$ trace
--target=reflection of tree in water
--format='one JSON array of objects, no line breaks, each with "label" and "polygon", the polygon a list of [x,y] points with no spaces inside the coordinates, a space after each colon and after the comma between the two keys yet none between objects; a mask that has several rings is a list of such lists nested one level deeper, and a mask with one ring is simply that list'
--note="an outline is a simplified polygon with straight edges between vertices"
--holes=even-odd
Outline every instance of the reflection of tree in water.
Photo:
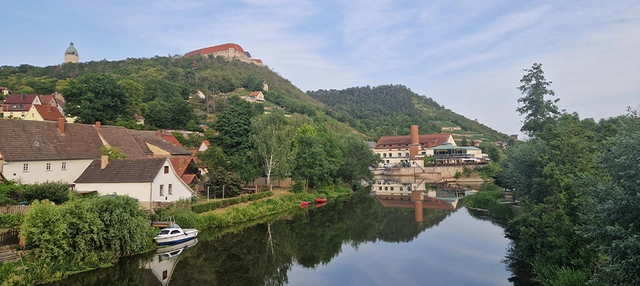
[{"label": "reflection of tree in water", "polygon": [[[363,243],[380,241],[391,242],[407,242],[413,240],[424,230],[437,224],[448,216],[452,211],[434,210],[427,210],[423,212],[424,219],[422,223],[415,223],[412,209],[402,209],[384,208],[378,200],[363,192],[354,195],[341,202],[332,202],[320,208],[308,208],[300,210],[288,220],[272,220],[256,225],[243,228],[236,227],[231,231],[222,234],[218,231],[203,230],[199,236],[199,242],[192,250],[182,253],[174,269],[170,285],[284,285],[288,283],[287,273],[296,262],[304,267],[311,268],[328,263],[340,253],[344,244],[348,244],[356,248]],[[115,281],[107,284],[128,285],[153,285],[155,277],[145,277],[145,270],[139,268],[139,261],[134,258],[134,263],[122,262],[119,266],[101,270],[99,275],[93,274],[86,277],[80,285],[96,285],[106,281]],[[68,280],[76,280],[79,275]],[[139,255],[140,259],[149,259]]]},{"label": "reflection of tree in water", "polygon": [[67,286],[72,285],[120,285],[124,286],[145,285],[162,285],[160,281],[156,278],[150,270],[142,268],[140,266],[141,261],[150,261],[155,253],[150,253],[144,255],[121,259],[117,266],[82,273],[74,275],[65,280],[55,282],[49,285],[63,285]]}]

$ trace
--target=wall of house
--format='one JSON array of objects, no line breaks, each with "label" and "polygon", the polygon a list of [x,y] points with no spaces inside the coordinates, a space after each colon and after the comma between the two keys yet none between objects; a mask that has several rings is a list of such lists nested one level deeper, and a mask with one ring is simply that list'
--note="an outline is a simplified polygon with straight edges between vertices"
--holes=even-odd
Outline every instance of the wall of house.
[{"label": "wall of house", "polygon": [[[92,161],[91,159],[85,159],[81,160],[61,160],[39,161],[15,161],[11,162],[3,161],[2,173],[6,179],[15,181],[19,183],[26,184],[42,183],[48,181],[53,182],[57,182],[61,181],[65,183],[73,183],[84,171]],[[23,171],[24,164],[29,164],[29,171]],[[66,170],[62,170],[62,162],[66,163]],[[47,170],[47,163],[51,164],[50,170]]]},{"label": "wall of house", "polygon": [[33,104],[27,113],[24,118],[24,120],[43,121],[44,121],[44,119],[37,111],[34,105],[33,107]]},{"label": "wall of house", "polygon": [[[169,160],[166,160],[162,168],[158,172],[152,184],[152,198],[154,202],[173,202],[182,199],[188,199],[194,195],[195,195],[188,185],[185,184],[175,171]],[[163,196],[160,195],[160,189],[163,185]],[[169,192],[169,185],[171,185],[172,193],[170,196]],[[165,167],[168,167],[168,173],[164,172]]]}]

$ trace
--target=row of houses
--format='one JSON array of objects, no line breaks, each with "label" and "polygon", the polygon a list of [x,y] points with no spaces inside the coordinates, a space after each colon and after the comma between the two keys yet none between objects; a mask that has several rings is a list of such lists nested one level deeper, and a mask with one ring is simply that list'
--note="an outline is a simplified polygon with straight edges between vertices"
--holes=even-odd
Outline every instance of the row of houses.
[{"label": "row of houses", "polygon": [[[49,95],[27,94],[8,94],[0,109],[1,118],[15,118],[27,120],[44,121],[57,121],[60,117],[65,118],[64,106],[65,102],[61,94],[57,93]],[[66,118],[67,121],[72,122],[72,118]]]},{"label": "row of houses", "polygon": [[[157,204],[185,199],[195,196],[199,185],[199,176],[203,173],[195,165],[195,154],[206,149],[209,145],[204,141],[198,149],[189,150],[180,145],[172,134],[166,134],[161,131],[147,131],[133,130],[118,126],[104,126],[97,122],[93,124],[67,123],[63,117],[56,122],[0,119],[0,177],[24,184],[30,184],[48,182],[61,182],[73,184],[76,191],[80,193],[96,191],[102,195],[114,194],[130,196],[137,199],[144,206],[152,207]],[[103,148],[118,148],[127,159],[109,160],[107,156],[103,156]]]},{"label": "row of houses", "polygon": [[419,134],[419,130],[417,125],[412,125],[410,135],[402,136],[382,136],[375,144],[371,144],[372,151],[380,156],[382,161],[378,167],[392,167],[396,166],[413,167],[424,167],[424,157],[433,157],[437,164],[453,164],[474,162],[474,163],[486,161],[488,157],[480,148],[471,146],[457,146],[452,134],[450,133],[426,134]]}]

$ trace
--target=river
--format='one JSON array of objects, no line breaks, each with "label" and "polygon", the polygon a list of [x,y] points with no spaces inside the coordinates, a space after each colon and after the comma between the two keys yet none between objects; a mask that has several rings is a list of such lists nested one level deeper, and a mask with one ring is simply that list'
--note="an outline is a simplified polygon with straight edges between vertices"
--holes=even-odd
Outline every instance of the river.
[{"label": "river", "polygon": [[502,261],[510,241],[504,237],[502,228],[490,222],[472,216],[464,206],[464,200],[441,191],[445,198],[439,202],[425,200],[418,211],[415,203],[407,198],[389,198],[389,194],[368,195],[359,193],[343,201],[330,201],[322,207],[311,206],[278,216],[230,228],[202,231],[197,240],[177,247],[121,260],[116,266],[72,276],[54,285],[510,285],[508,279],[511,275]]}]

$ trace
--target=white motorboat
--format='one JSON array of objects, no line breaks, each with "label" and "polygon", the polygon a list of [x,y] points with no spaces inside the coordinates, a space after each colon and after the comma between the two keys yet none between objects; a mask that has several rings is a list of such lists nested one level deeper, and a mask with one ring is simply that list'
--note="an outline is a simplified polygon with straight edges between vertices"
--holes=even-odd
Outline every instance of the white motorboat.
[{"label": "white motorboat", "polygon": [[172,245],[177,244],[191,240],[196,238],[198,234],[198,229],[182,229],[178,224],[173,223],[168,226],[170,227],[163,228],[159,234],[153,238],[159,245]]}]

